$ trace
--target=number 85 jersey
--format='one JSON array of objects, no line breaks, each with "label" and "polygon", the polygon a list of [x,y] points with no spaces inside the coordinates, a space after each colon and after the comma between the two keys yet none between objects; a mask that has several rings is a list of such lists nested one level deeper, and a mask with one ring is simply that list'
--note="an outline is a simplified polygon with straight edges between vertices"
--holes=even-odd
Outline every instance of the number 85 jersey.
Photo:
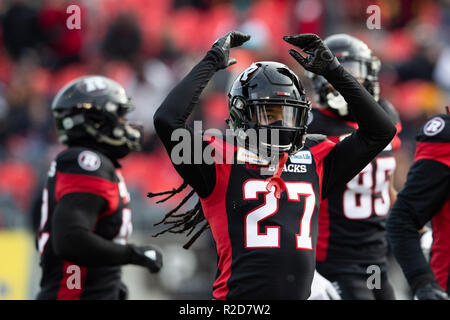
[{"label": "number 85 jersey", "polygon": [[275,196],[273,187],[270,193],[266,190],[267,178],[272,176],[276,168],[264,164],[264,161],[246,149],[227,144],[218,139],[213,142],[217,157],[222,143],[233,159],[232,163],[224,161],[222,165],[215,162],[216,182],[213,191],[205,198],[200,198],[204,214],[209,223],[216,245],[218,256],[218,273],[213,288],[214,299],[307,299],[310,294],[311,283],[315,267],[315,250],[317,235],[317,222],[323,170],[323,160],[336,144],[322,137],[307,138],[304,149],[289,157],[282,170],[281,177],[285,183],[286,189],[278,200]]},{"label": "number 85 jersey", "polygon": [[[400,139],[396,136],[388,146],[380,153],[358,174],[346,184],[334,189],[327,196],[321,203],[319,218],[319,235],[317,247],[317,262],[329,262],[369,264],[385,263],[388,248],[385,229],[386,219],[392,205],[390,195],[390,184],[396,165],[393,151],[400,147]],[[343,139],[358,128],[355,122],[347,121],[328,110],[314,109],[312,122],[308,127],[309,132],[326,134],[329,139],[336,142]],[[397,135],[401,128],[398,114],[390,103],[384,100],[378,102],[388,114],[397,128]]]}]

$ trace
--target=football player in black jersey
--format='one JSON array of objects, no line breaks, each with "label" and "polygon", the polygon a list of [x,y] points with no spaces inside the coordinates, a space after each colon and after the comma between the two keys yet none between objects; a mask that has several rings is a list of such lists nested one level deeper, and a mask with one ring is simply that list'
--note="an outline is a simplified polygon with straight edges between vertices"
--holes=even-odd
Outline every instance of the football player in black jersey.
[{"label": "football player in black jersey", "polygon": [[[387,216],[392,204],[395,200],[396,193],[391,182],[396,164],[393,151],[399,147],[400,141],[396,135],[393,141],[372,160],[362,171],[346,184],[334,189],[321,203],[319,218],[319,235],[317,249],[317,271],[334,284],[343,299],[367,300],[380,299],[395,299],[394,293],[387,277],[387,259],[388,247],[385,228]],[[389,102],[379,97],[378,72],[381,64],[364,42],[347,34],[337,34],[327,37],[324,41],[346,70],[356,78],[381,106],[400,132],[401,127],[398,114]],[[344,139],[359,127],[344,97],[322,76],[309,73],[314,88],[317,107],[312,110],[308,132],[325,134],[332,141],[337,142]],[[372,266],[376,266],[380,272],[380,284],[379,288],[366,285]]]},{"label": "football player in black jersey", "polygon": [[[400,265],[411,287],[414,299],[423,300],[447,300],[450,293],[450,117],[448,113],[434,116],[426,122],[419,132],[416,138],[417,143],[414,162],[408,173],[407,180],[403,188],[399,193],[388,220],[387,227],[388,235],[394,254]],[[419,232],[423,226],[431,220],[433,243],[431,249],[431,257],[428,263],[421,249]]]},{"label": "football player in black jersey", "polygon": [[130,197],[121,174],[119,160],[132,151],[140,148],[141,133],[139,129],[126,121],[126,114],[132,109],[132,105],[123,87],[113,80],[100,76],[87,76],[72,81],[59,91],[53,102],[52,107],[60,142],[68,147],[52,161],[42,199],[41,222],[37,237],[37,246],[41,256],[42,278],[37,299],[60,299],[64,300],[91,299],[126,299],[127,289],[121,281],[121,265],[130,264],[140,265],[148,268],[151,273],[158,272],[162,266],[162,255],[160,250],[153,246],[138,246],[126,243],[132,231],[131,211],[129,206]]},{"label": "football player in black jersey", "polygon": [[[228,123],[236,139],[203,135],[189,127],[186,122],[196,105],[203,89],[216,72],[236,62],[229,54],[231,48],[241,45],[251,37],[233,30],[217,40],[207,54],[170,93],[154,115],[155,128],[179,174],[184,178],[185,183],[168,196],[173,195],[189,184],[200,199],[200,205],[182,215],[173,215],[180,206],[168,213],[164,222],[170,224],[169,231],[176,232],[192,231],[199,222],[206,219],[199,232],[209,227],[215,241],[218,257],[218,272],[213,288],[213,298],[218,299],[308,299],[315,266],[315,253],[317,238],[319,201],[328,195],[332,189],[346,183],[387,146],[397,132],[386,114],[369,93],[343,68],[317,35],[305,34],[284,37],[285,41],[303,50],[307,58],[292,48],[289,52],[305,69],[323,75],[347,99],[360,127],[348,139],[335,143],[320,135],[306,135],[306,127],[310,105],[301,82],[288,67],[280,63],[267,61],[255,62],[236,78],[229,93],[230,116]],[[172,157],[180,151],[176,136],[182,131],[190,133],[191,143],[200,137],[202,144],[200,154],[208,152],[214,155],[214,162],[195,163],[196,152],[192,152],[188,161],[176,161]],[[249,142],[250,132],[260,133],[256,143]],[[279,133],[278,139],[269,138],[271,132]]]}]

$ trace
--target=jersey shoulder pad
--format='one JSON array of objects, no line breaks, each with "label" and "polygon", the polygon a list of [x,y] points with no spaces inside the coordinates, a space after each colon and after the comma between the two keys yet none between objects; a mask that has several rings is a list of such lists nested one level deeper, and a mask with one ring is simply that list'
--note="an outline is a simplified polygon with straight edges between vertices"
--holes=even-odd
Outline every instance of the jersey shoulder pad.
[{"label": "jersey shoulder pad", "polygon": [[203,141],[210,147],[210,153],[211,151],[213,156],[216,163],[231,163],[228,161],[231,161],[235,151],[237,150],[237,146],[235,145],[235,141],[234,136],[223,136],[225,137],[219,136],[209,135],[203,134],[202,137]]},{"label": "jersey shoulder pad", "polygon": [[58,172],[71,174],[86,175],[102,178],[110,181],[117,182],[118,180],[116,173],[116,168],[111,160],[100,152],[81,147],[72,147],[74,148],[69,148],[59,154],[56,159],[56,169]]},{"label": "jersey shoulder pad", "polygon": [[306,137],[305,146],[309,148],[312,147],[313,147],[327,140],[328,140],[326,135],[320,134],[307,134]]},{"label": "jersey shoulder pad", "polygon": [[393,104],[388,101],[388,100],[380,98],[378,102],[378,103],[382,108],[388,115],[391,120],[394,124],[395,125],[398,123],[400,123],[400,117],[396,109],[393,105]]},{"label": "jersey shoulder pad", "polygon": [[417,142],[442,142],[440,143],[450,142],[450,115],[446,114],[439,114],[429,119],[419,131],[416,138]]},{"label": "jersey shoulder pad", "polygon": [[309,149],[312,153],[313,157],[317,160],[315,161],[320,161],[335,147],[336,143],[328,139],[327,136],[320,134],[307,134],[306,136],[305,147]]}]

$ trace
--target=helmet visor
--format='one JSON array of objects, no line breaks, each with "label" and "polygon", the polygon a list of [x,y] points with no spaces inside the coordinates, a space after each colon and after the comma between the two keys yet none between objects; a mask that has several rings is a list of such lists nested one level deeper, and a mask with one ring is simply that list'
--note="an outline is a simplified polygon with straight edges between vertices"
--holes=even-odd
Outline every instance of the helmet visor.
[{"label": "helmet visor", "polygon": [[308,116],[309,108],[303,107],[298,107],[272,104],[262,104],[260,105],[254,105],[250,106],[249,110],[249,114],[251,121],[256,122],[260,126],[267,126],[283,128],[300,128],[306,125]]},{"label": "helmet visor", "polygon": [[366,79],[368,75],[368,73],[367,64],[359,61],[345,61],[341,62],[341,64],[344,68],[348,72],[354,77],[357,79]]}]

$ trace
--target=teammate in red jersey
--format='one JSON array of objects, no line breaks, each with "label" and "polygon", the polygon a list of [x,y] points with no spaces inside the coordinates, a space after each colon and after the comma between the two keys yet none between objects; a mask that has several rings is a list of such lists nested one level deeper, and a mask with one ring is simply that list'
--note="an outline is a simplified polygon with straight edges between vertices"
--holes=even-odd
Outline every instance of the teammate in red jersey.
[{"label": "teammate in red jersey", "polygon": [[[200,153],[196,153],[194,142],[190,154],[182,152],[187,161],[177,161],[173,158],[180,150],[176,136],[187,131],[192,143],[202,134],[194,131],[186,123],[202,91],[215,72],[237,62],[229,56],[230,48],[239,46],[251,37],[238,32],[230,32],[216,41],[208,53],[170,93],[154,115],[155,128],[169,154],[176,170],[185,180],[184,187],[189,183],[200,198],[200,204],[186,214],[173,216],[176,209],[168,213],[164,222],[174,224],[168,229],[173,232],[192,231],[200,221],[207,219],[200,231],[210,227],[215,241],[218,257],[218,272],[213,288],[213,298],[218,299],[308,299],[315,266],[315,253],[317,236],[319,201],[328,195],[331,190],[347,182],[370,162],[394,137],[396,130],[386,114],[369,93],[343,68],[317,35],[307,34],[284,37],[287,42],[300,48],[308,55],[306,59],[293,49],[289,52],[305,69],[322,75],[347,99],[360,128],[345,140],[335,143],[320,135],[306,135],[306,127],[310,105],[301,82],[289,68],[281,63],[266,61],[254,63],[237,77],[229,93],[230,116],[228,123],[235,137],[231,144],[227,138],[203,136]],[[196,162],[195,157],[214,148],[214,163]],[[251,131],[258,134],[257,144],[250,141]],[[276,167],[268,159],[280,153],[279,159],[275,157]],[[272,139],[271,133],[279,133],[279,139]],[[266,172],[276,172],[269,179]]]},{"label": "teammate in red jersey", "polygon": [[[415,161],[409,171],[405,185],[399,193],[388,220],[387,229],[389,238],[394,254],[400,265],[411,287],[415,299],[424,300],[446,300],[450,291],[450,139],[450,114],[440,114],[428,120],[418,134],[415,157]],[[428,264],[420,245],[420,237],[418,231],[422,229],[424,225],[431,221],[433,241],[431,249],[431,255],[430,264]]]},{"label": "teammate in red jersey", "polygon": [[[319,236],[317,248],[317,269],[319,273],[334,284],[343,299],[365,300],[384,299],[395,299],[393,290],[388,280],[386,270],[388,247],[385,228],[387,216],[396,194],[391,182],[396,164],[393,151],[401,145],[397,135],[393,141],[372,160],[362,171],[346,184],[334,189],[321,203],[319,218]],[[378,72],[381,64],[365,43],[356,38],[346,34],[337,34],[326,38],[324,42],[338,59],[343,67],[359,81],[381,106],[400,132],[401,127],[398,114],[389,102],[379,97]],[[337,142],[344,139],[359,127],[345,100],[321,75],[311,74],[318,107],[312,110],[311,119],[307,132],[324,134],[332,141]],[[368,271],[369,266],[379,266],[381,273],[380,288],[371,288],[367,286]]]},{"label": "teammate in red jersey", "polygon": [[153,246],[137,246],[127,243],[127,238],[132,232],[131,210],[129,206],[130,198],[120,171],[119,159],[127,155],[130,151],[139,149],[141,134],[138,128],[126,122],[125,116],[133,108],[122,86],[107,78],[99,76],[87,76],[73,81],[60,90],[53,102],[52,109],[55,118],[60,142],[68,146],[67,150],[62,151],[51,164],[46,185],[43,194],[40,226],[37,237],[37,244],[41,257],[42,276],[37,299],[62,299],[66,300],[85,299],[126,299],[127,289],[121,281],[121,265],[130,264],[145,266],[152,272],[158,272],[162,266],[162,255],[159,249]]}]

